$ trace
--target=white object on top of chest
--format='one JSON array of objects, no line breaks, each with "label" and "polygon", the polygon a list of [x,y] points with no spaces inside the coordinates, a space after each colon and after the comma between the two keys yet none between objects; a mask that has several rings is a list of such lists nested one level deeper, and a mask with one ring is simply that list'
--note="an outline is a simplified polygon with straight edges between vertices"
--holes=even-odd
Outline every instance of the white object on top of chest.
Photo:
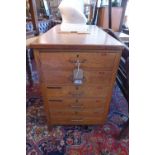
[{"label": "white object on top of chest", "polygon": [[62,23],[66,23],[79,24],[86,24],[87,20],[87,19],[84,14],[83,11],[84,13],[84,1],[82,0],[63,0],[60,4],[58,8],[59,8],[62,18]]}]

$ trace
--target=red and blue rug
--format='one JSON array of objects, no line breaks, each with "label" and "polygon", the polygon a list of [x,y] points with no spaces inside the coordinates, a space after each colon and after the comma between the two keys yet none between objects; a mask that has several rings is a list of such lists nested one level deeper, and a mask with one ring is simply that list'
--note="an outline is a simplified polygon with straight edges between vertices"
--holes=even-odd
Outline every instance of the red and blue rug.
[{"label": "red and blue rug", "polygon": [[39,89],[39,85],[35,84],[32,88],[27,88],[27,114],[26,119],[27,117],[26,130],[26,149],[27,155],[128,155],[129,147],[129,140],[128,131],[120,138],[118,138],[121,131],[124,127],[124,125],[128,119],[128,104],[117,85],[116,84],[114,88],[110,107],[110,111],[107,120],[105,124],[98,126],[99,125],[91,126],[53,126],[50,132],[47,128],[45,114],[43,108],[43,103]]}]

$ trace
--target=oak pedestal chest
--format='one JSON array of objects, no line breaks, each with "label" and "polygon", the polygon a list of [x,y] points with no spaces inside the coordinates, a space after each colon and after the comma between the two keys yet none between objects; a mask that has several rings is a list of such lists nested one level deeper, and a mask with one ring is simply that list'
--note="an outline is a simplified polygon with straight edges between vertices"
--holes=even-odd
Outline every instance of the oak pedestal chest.
[{"label": "oak pedestal chest", "polygon": [[88,26],[89,33],[85,34],[71,33],[62,33],[59,24],[41,36],[30,45],[34,50],[35,59],[39,75],[41,91],[43,96],[45,110],[48,122],[48,126],[53,125],[84,125],[103,124],[106,119],[109,109],[112,94],[112,90],[114,85],[117,71],[123,47],[121,43],[114,39],[101,29],[96,26]]}]

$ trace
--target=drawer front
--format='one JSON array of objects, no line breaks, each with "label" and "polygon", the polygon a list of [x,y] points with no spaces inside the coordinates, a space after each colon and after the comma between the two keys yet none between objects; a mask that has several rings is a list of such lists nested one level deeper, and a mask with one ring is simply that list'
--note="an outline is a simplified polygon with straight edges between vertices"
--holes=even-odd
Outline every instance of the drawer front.
[{"label": "drawer front", "polygon": [[110,89],[109,88],[109,87],[100,86],[94,85],[90,85],[92,86],[48,86],[46,90],[47,98],[49,99],[53,97],[67,97],[65,98],[69,97],[73,98],[74,96],[74,98],[89,97],[106,97],[106,96],[108,93]]},{"label": "drawer front", "polygon": [[102,117],[104,114],[104,110],[103,108],[97,109],[99,108],[89,110],[81,109],[71,109],[73,108],[65,109],[61,109],[63,110],[58,109],[56,110],[51,108],[50,111],[51,115],[56,116],[71,117],[73,116],[78,117],[85,117],[89,116],[90,117],[96,116],[97,117]]},{"label": "drawer front", "polygon": [[67,99],[55,99],[53,98],[52,100],[52,98],[48,100],[48,102],[50,109],[66,109],[79,110],[77,109],[81,110],[80,109],[86,110],[98,108],[103,108],[104,104],[104,102],[105,102],[103,98],[87,98],[73,99],[75,98]]},{"label": "drawer front", "polygon": [[114,65],[114,61],[115,59],[116,53],[93,53],[87,52],[83,53],[69,52],[56,52],[58,53],[53,52],[49,53],[50,52],[42,52],[41,54],[40,52],[40,57],[42,70],[58,69],[60,70],[64,69],[68,70],[73,69],[76,67],[76,63],[78,59],[80,63],[80,67],[83,69],[94,69],[98,68],[108,70],[112,70]]},{"label": "drawer front", "polygon": [[51,124],[60,125],[58,124],[63,125],[88,125],[103,124],[105,120],[105,117],[103,116],[99,118],[100,117],[94,117],[96,116],[92,117],[77,117],[73,116],[69,117],[56,117],[51,115]]},{"label": "drawer front", "polygon": [[[62,71],[60,70],[51,71],[47,70],[44,70],[43,73],[44,78],[44,82],[47,84],[66,84],[73,85],[73,71],[63,70]],[[112,71],[92,71],[84,70],[84,78],[83,83],[86,84],[101,84],[105,86],[105,85],[109,85],[109,84],[111,81],[112,75]]]}]

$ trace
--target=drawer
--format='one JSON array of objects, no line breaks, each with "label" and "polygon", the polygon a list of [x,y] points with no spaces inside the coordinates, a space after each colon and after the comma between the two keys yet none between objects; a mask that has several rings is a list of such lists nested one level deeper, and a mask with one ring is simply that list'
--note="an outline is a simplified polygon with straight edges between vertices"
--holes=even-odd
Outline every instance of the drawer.
[{"label": "drawer", "polygon": [[99,85],[84,86],[84,85],[82,86],[47,86],[46,89],[47,98],[49,99],[53,97],[57,98],[58,97],[67,97],[65,98],[69,97],[73,98],[74,96],[74,98],[89,97],[96,97],[94,98],[101,97],[106,97],[106,96],[108,93],[110,89],[108,88],[110,87],[105,87],[101,85],[97,86]]},{"label": "drawer", "polygon": [[48,102],[50,109],[74,109],[72,110],[81,109],[88,109],[86,110],[97,108],[103,108],[105,100],[102,98],[87,98],[73,99],[75,98],[65,99],[66,98],[62,99],[58,99],[54,98],[56,99],[53,98],[52,100],[52,98],[48,100]]},{"label": "drawer", "polygon": [[51,115],[56,116],[70,117],[72,116],[79,117],[77,116],[81,117],[85,117],[87,116],[92,117],[96,116],[97,117],[102,117],[104,114],[104,108],[97,108],[89,110],[85,109],[71,109],[73,108],[65,109],[52,109],[51,107],[50,111]]},{"label": "drawer", "polygon": [[42,70],[48,70],[61,69],[72,70],[76,67],[77,61],[78,59],[80,63],[80,67],[83,69],[94,69],[98,68],[108,70],[112,70],[114,65],[114,61],[115,59],[116,53],[106,53],[100,52],[96,53],[88,52],[51,52],[52,53],[46,52],[41,52],[40,55],[41,64]]},{"label": "drawer", "polygon": [[60,125],[58,124],[63,125],[88,125],[103,124],[105,120],[105,116],[99,117],[94,117],[96,116],[92,117],[74,117],[76,116],[68,117],[55,117],[51,115],[51,124],[56,125]]},{"label": "drawer", "polygon": [[[50,71],[46,70],[45,70],[41,73],[43,73],[44,81],[47,84],[65,84],[69,85],[67,84],[73,85],[73,71],[71,70],[72,71],[66,70],[57,70],[53,71],[49,70]],[[86,84],[101,84],[105,86],[105,85],[109,85],[109,84],[111,81],[112,75],[112,71],[92,71],[84,70],[84,78],[83,83]]]}]

